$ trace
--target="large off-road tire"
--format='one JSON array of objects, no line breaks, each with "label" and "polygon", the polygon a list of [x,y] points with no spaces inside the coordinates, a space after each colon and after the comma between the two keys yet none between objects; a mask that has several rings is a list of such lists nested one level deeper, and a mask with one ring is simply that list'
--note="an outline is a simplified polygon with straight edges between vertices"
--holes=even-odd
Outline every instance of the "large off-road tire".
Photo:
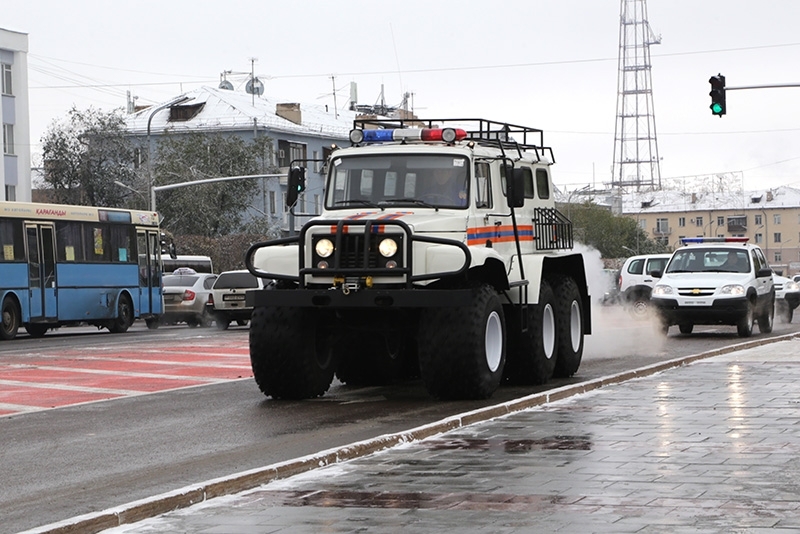
[{"label": "large off-road tire", "polygon": [[131,300],[126,294],[121,294],[118,300],[117,307],[117,315],[115,319],[111,320],[108,324],[109,331],[113,333],[125,333],[133,323],[135,319],[133,306]]},{"label": "large off-road tire", "polygon": [[249,331],[250,359],[254,377],[261,391],[266,395],[278,399],[302,399],[319,397],[327,391],[333,379],[336,363],[329,337],[312,310],[276,307],[257,307],[252,313]]},{"label": "large off-road tire", "polygon": [[492,286],[484,284],[473,288],[472,304],[461,308],[439,308],[426,310],[421,314],[419,330],[419,359],[421,376],[429,394],[440,399],[482,399],[490,397],[498,387],[503,374],[506,356],[505,345],[506,340],[503,308],[499,296]]},{"label": "large off-road tire", "polygon": [[556,298],[557,355],[554,373],[554,377],[571,377],[576,373],[581,363],[584,346],[584,340],[585,332],[583,320],[583,301],[576,281],[572,277],[563,276],[556,278],[554,290]]},{"label": "large off-road tire", "polygon": [[556,300],[550,285],[546,280],[542,280],[539,291],[539,300],[537,304],[529,307],[527,330],[522,332],[523,321],[517,317],[507,323],[509,343],[507,365],[505,375],[507,380],[513,384],[534,385],[546,383],[553,375],[557,361],[557,321]]},{"label": "large off-road tire", "polygon": [[747,306],[747,310],[745,316],[738,321],[737,326],[737,332],[740,337],[749,337],[752,335],[754,322],[755,321],[754,312],[754,304],[748,300]]},{"label": "large off-road tire", "polygon": [[0,326],[0,339],[5,340],[10,340],[16,337],[21,321],[21,312],[14,298],[8,296],[3,299],[1,312],[2,314],[2,323]]},{"label": "large off-road tire", "polygon": [[347,336],[335,342],[335,351],[338,364],[336,375],[339,380],[348,385],[368,386],[377,385],[384,385],[401,378],[405,378],[407,366],[407,361],[410,351],[408,345],[414,341],[403,337],[401,333],[395,332],[386,334],[369,332],[356,335]]},{"label": "large off-road tire", "polygon": [[679,325],[679,329],[682,334],[687,334],[687,335],[692,333],[694,325],[691,323],[682,323],[680,324]]},{"label": "large off-road tire", "polygon": [[765,334],[773,332],[775,307],[774,297],[772,297],[769,302],[764,308],[763,312],[759,316],[757,320],[758,322],[760,332]]}]

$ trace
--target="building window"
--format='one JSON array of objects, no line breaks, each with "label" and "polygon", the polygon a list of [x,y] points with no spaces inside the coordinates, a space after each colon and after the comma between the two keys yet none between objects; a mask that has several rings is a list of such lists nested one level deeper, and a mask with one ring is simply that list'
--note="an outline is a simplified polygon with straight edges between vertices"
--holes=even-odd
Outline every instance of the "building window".
[{"label": "building window", "polygon": [[781,243],[782,239],[781,233],[780,232],[776,232],[775,234],[774,232],[774,243]]},{"label": "building window", "polygon": [[3,124],[3,154],[14,154],[14,139],[13,124]]},{"label": "building window", "polygon": [[778,251],[774,253],[775,262],[781,262],[782,260],[782,252],[780,251]]},{"label": "building window", "polygon": [[717,219],[717,226],[724,226],[725,224],[725,220],[724,216],[718,216]]},{"label": "building window", "polygon": [[704,222],[703,217],[696,217],[695,222],[696,226],[698,227],[702,227],[704,226]]},{"label": "building window", "polygon": [[3,63],[1,68],[2,72],[2,94],[11,95],[13,94],[12,83],[12,78],[11,65],[9,64]]},{"label": "building window", "polygon": [[755,243],[758,244],[763,242],[763,235],[760,233],[756,233],[754,237],[755,239]]},{"label": "building window", "polygon": [[269,194],[269,214],[273,216],[276,214],[276,200],[275,191],[270,191]]},{"label": "building window", "polygon": [[777,225],[781,224],[781,214],[774,214],[773,217],[773,221],[775,225]]},{"label": "building window", "polygon": [[679,227],[685,227],[686,225],[686,218],[684,217],[679,217],[678,221]]},{"label": "building window", "polygon": [[16,201],[16,192],[15,186],[11,185],[6,185],[5,188],[5,200],[8,201]]},{"label": "building window", "polygon": [[656,224],[655,233],[662,235],[670,233],[669,226],[669,220],[666,218],[656,218]]},{"label": "building window", "polygon": [[754,215],[754,224],[757,225],[762,225],[762,215]]},{"label": "building window", "polygon": [[306,160],[306,144],[295,143],[284,140],[278,140],[278,167],[288,167],[292,161],[299,160]]}]

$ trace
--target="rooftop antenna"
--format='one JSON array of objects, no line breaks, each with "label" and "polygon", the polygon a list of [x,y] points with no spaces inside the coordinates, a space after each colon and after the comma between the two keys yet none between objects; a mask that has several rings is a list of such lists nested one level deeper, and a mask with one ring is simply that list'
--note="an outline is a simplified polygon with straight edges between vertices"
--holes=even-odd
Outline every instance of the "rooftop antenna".
[{"label": "rooftop antenna", "polygon": [[334,108],[335,118],[338,119],[338,111],[336,95],[335,75],[331,75],[332,85]]},{"label": "rooftop antenna", "polygon": [[254,107],[255,95],[262,95],[264,91],[264,85],[254,74],[254,64],[258,59],[254,57],[250,57],[251,65],[251,73],[250,78],[246,84],[245,88],[246,92],[251,94],[252,98],[252,104]]}]

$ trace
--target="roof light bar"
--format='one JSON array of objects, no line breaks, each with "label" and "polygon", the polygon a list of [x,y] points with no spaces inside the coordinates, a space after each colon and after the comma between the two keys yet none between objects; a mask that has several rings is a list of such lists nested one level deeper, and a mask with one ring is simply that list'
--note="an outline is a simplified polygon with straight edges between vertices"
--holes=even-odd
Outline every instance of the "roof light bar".
[{"label": "roof light bar", "polygon": [[681,239],[682,245],[717,243],[747,243],[749,239],[748,237],[686,237]]},{"label": "roof light bar", "polygon": [[404,129],[355,129],[350,132],[350,141],[355,144],[366,143],[378,143],[394,141],[417,141],[434,142],[438,141],[450,143],[467,138],[467,131],[457,128],[428,128],[418,129],[406,128]]}]

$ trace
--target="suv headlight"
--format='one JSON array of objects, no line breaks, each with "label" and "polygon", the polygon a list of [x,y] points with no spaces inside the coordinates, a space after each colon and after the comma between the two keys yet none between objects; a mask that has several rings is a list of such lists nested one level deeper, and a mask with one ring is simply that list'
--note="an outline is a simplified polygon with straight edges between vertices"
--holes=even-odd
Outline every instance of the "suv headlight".
[{"label": "suv headlight", "polygon": [[673,294],[673,289],[671,286],[658,284],[654,288],[652,294],[655,295],[668,295]]},{"label": "suv headlight", "polygon": [[724,295],[741,296],[745,295],[745,290],[744,286],[737,284],[732,284],[724,286],[720,289],[720,294]]},{"label": "suv headlight", "polygon": [[784,289],[787,291],[796,291],[800,290],[800,284],[794,281],[789,281],[784,285]]}]

